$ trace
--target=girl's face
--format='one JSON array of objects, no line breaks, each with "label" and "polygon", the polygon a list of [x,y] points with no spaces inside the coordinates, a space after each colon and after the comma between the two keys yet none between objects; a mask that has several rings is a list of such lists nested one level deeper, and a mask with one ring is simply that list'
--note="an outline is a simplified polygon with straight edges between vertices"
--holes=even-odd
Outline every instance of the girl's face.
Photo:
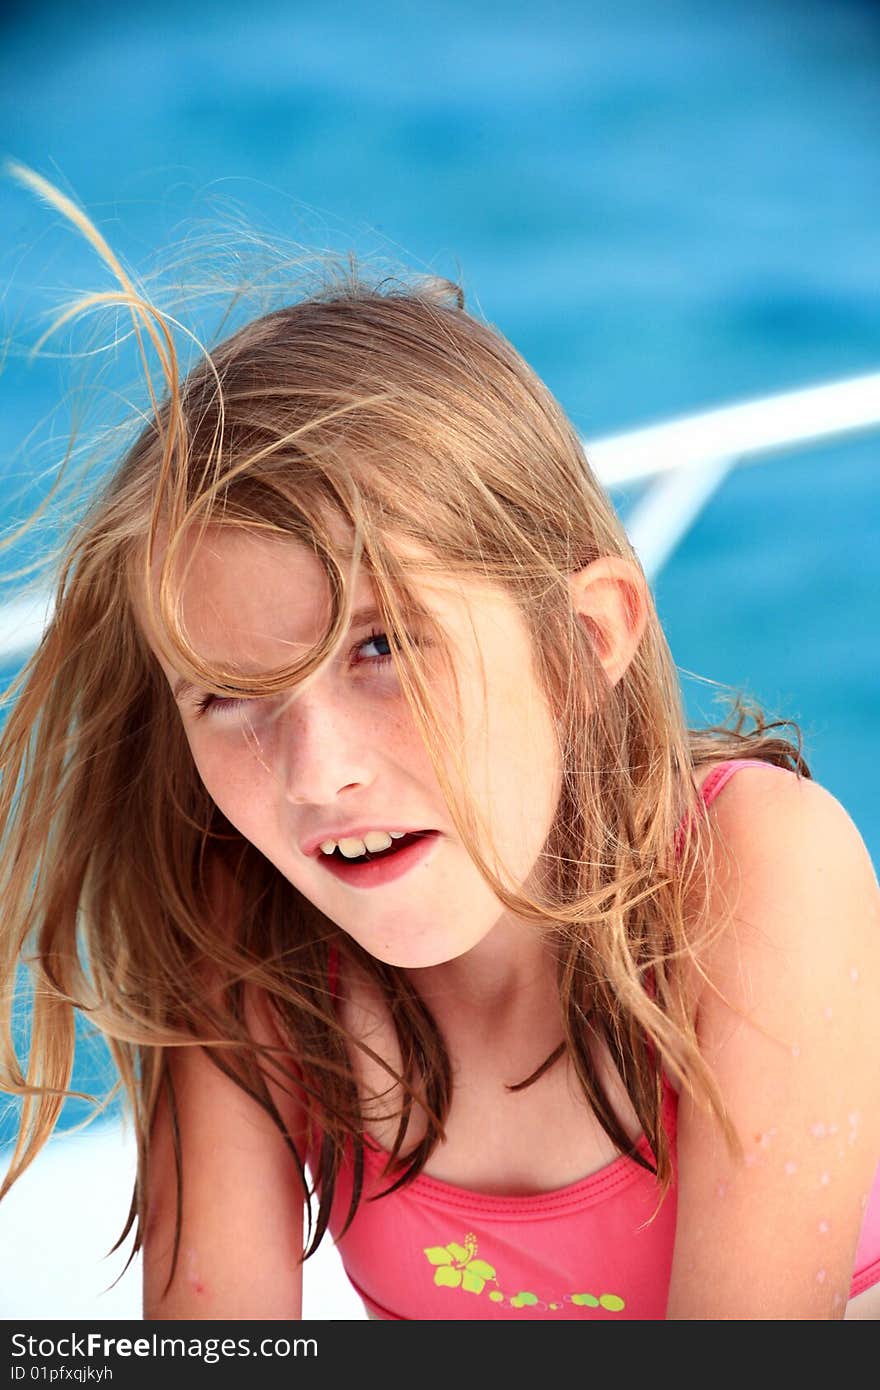
[{"label": "girl's face", "polygon": [[[433,768],[395,674],[379,618],[358,616],[333,661],[294,698],[223,700],[187,686],[167,659],[155,652],[171,686],[197,770],[209,794],[230,822],[310,901],[374,957],[400,967],[432,967],[456,959],[493,935],[499,945],[515,926],[474,865],[454,829]],[[433,580],[419,588],[419,598],[448,636],[460,688],[463,718],[463,759],[474,797],[507,871],[527,881],[551,827],[560,792],[559,758],[552,714],[532,672],[532,648],[522,619],[509,597],[483,585]],[[330,609],[324,570],[306,547],[248,532],[215,528],[185,558],[190,563],[183,595],[183,620],[192,645],[207,660],[251,674],[294,663],[326,630]],[[368,831],[435,831],[414,853],[400,851],[411,865],[396,877],[368,884],[332,870],[317,844]],[[425,651],[432,694],[441,713],[455,707],[438,652]],[[368,577],[361,575],[354,592],[354,614],[375,606]]]}]

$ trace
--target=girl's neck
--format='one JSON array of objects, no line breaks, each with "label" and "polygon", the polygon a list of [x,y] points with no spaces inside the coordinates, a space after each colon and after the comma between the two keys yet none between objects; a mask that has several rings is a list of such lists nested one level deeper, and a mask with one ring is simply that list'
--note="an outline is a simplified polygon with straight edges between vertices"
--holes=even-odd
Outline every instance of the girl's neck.
[{"label": "girl's neck", "polygon": [[522,922],[502,919],[480,943],[458,958],[438,965],[406,971],[410,982],[438,1021],[465,1011],[482,1014],[493,1026],[533,1013],[537,1007],[545,1008],[557,1000],[556,969],[552,952],[536,927]]}]

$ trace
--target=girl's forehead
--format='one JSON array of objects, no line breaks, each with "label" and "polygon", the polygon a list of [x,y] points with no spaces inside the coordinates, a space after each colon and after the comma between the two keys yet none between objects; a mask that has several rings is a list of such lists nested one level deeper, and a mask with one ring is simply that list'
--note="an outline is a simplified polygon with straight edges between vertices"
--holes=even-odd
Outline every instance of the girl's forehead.
[{"label": "girl's forehead", "polygon": [[[330,575],[314,546],[291,536],[232,526],[217,526],[206,529],[202,535],[186,537],[175,555],[174,575],[185,601],[206,598],[218,605],[228,599],[235,601],[257,590],[262,598],[277,593],[288,603],[294,596],[298,610],[330,613]],[[403,563],[406,587],[417,592],[429,605],[469,600],[472,585],[463,577],[444,572],[435,555],[407,540],[390,545],[396,559]],[[331,535],[333,556],[352,588],[356,600],[373,594],[374,586],[370,564],[362,558],[356,565],[348,535]],[[152,569],[153,590],[156,595],[166,548],[157,548]]]},{"label": "girl's forehead", "polygon": [[[181,613],[190,640],[207,656],[246,644],[253,649],[254,661],[265,659],[267,645],[281,644],[286,651],[276,653],[276,665],[289,662],[291,646],[311,646],[323,636],[331,615],[331,592],[328,574],[312,547],[296,539],[249,528],[214,526],[184,538],[175,555],[174,584],[180,586]],[[405,566],[406,586],[415,601],[415,613],[435,618],[450,635],[483,619],[496,624],[510,599],[478,578],[444,573],[435,555],[408,539],[394,542],[395,555]],[[378,609],[376,590],[369,568],[362,563],[353,571],[348,537],[338,529],[332,537],[337,556],[352,585],[351,602],[353,614]],[[153,649],[161,645],[139,584],[135,594],[136,615]],[[158,608],[159,582],[166,551],[160,537],[153,560],[151,579],[153,604]]]}]

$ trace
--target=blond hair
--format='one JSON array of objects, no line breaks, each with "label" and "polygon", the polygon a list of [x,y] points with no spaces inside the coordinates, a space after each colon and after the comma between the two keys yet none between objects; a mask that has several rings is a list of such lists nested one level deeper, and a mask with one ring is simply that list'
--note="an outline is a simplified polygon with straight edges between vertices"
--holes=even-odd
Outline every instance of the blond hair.
[{"label": "blond hair", "polygon": [[[364,1122],[350,1051],[364,1045],[341,1027],[328,992],[331,951],[357,963],[389,1001],[400,1047],[403,1101],[388,1171],[395,1187],[420,1171],[441,1136],[453,1093],[449,1060],[439,1027],[400,970],[372,958],[305,899],[223,816],[200,783],[170,692],[136,615],[143,602],[181,672],[222,696],[266,694],[294,688],[330,660],[346,629],[354,566],[366,566],[390,637],[396,670],[463,843],[503,906],[544,934],[556,952],[563,1040],[521,1086],[533,1084],[566,1054],[586,1099],[617,1148],[656,1172],[661,1200],[673,1176],[661,1111],[663,1065],[718,1118],[731,1145],[738,1141],[699,1048],[684,961],[696,962],[704,933],[713,846],[692,771],[717,757],[760,757],[810,776],[799,750],[737,697],[734,727],[687,728],[677,673],[653,604],[634,658],[610,686],[589,634],[573,612],[568,576],[601,555],[639,562],[611,502],[593,474],[573,427],[547,388],[503,335],[465,310],[460,287],[424,276],[371,282],[352,259],[318,290],[244,325],[179,380],[174,326],[135,286],[84,215],[32,174],[28,181],[83,228],[120,280],[113,302],[127,309],[161,361],[165,389],[136,442],[98,492],[67,543],[45,637],[10,691],[14,699],[0,745],[3,915],[0,935],[5,1010],[19,957],[27,956],[33,983],[31,1046],[25,1075],[4,1028],[2,1089],[23,1098],[21,1130],[0,1198],[37,1154],[55,1125],[72,1076],[75,1010],[83,1010],[108,1042],[134,1120],[140,1163],[125,1236],[135,1222],[135,1255],[144,1231],[150,1127],[163,1091],[177,1114],[164,1048],[197,1044],[283,1125],[265,1082],[270,1074],[304,1098],[318,1152],[313,1175],[318,1211],[307,1254],[324,1235],[340,1163],[351,1146],[357,1175],[348,1220],[360,1201]],[[418,602],[400,540],[429,551],[438,574],[477,577],[506,591],[529,627],[535,667],[558,728],[563,789],[541,860],[546,870],[539,895],[497,874],[459,762],[457,731],[440,719],[407,618]],[[326,569],[332,606],[330,627],[313,652],[293,667],[249,679],[207,665],[189,645],[179,619],[175,555],[186,537],[210,524],[306,542]],[[656,1159],[654,1166],[635,1151],[594,1067],[591,1038],[606,1044]],[[233,931],[220,932],[210,910],[211,868],[219,858],[232,872],[242,899]],[[245,999],[252,989],[267,999],[285,1049],[257,1046],[245,1026]],[[408,1123],[417,1106],[426,1121],[422,1140],[404,1153]],[[335,543],[327,516],[343,518],[352,545]],[[161,558],[158,606],[148,577]]]}]

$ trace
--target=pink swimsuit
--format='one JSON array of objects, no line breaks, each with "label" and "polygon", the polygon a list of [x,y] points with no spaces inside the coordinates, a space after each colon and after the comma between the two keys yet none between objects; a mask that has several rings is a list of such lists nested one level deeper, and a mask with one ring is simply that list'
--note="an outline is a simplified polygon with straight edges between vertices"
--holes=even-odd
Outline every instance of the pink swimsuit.
[{"label": "pink swimsuit", "polygon": [[[675,1235],[676,1193],[674,1183],[654,1220],[646,1225],[658,1201],[654,1176],[624,1156],[585,1179],[553,1191],[514,1197],[478,1194],[422,1174],[386,1198],[368,1201],[394,1180],[381,1174],[387,1154],[367,1139],[363,1197],[351,1227],[337,1244],[347,1275],[371,1314],[386,1319],[664,1319]],[[880,1167],[862,1225],[850,1298],[880,1281]],[[330,1234],[337,1239],[349,1207],[353,1171],[348,1163],[340,1173],[330,1221]],[[703,784],[702,793],[707,805],[746,760],[718,764]],[[674,1151],[677,1107],[676,1092],[664,1082],[663,1120]],[[650,1159],[650,1148],[643,1136],[638,1148]]]}]

